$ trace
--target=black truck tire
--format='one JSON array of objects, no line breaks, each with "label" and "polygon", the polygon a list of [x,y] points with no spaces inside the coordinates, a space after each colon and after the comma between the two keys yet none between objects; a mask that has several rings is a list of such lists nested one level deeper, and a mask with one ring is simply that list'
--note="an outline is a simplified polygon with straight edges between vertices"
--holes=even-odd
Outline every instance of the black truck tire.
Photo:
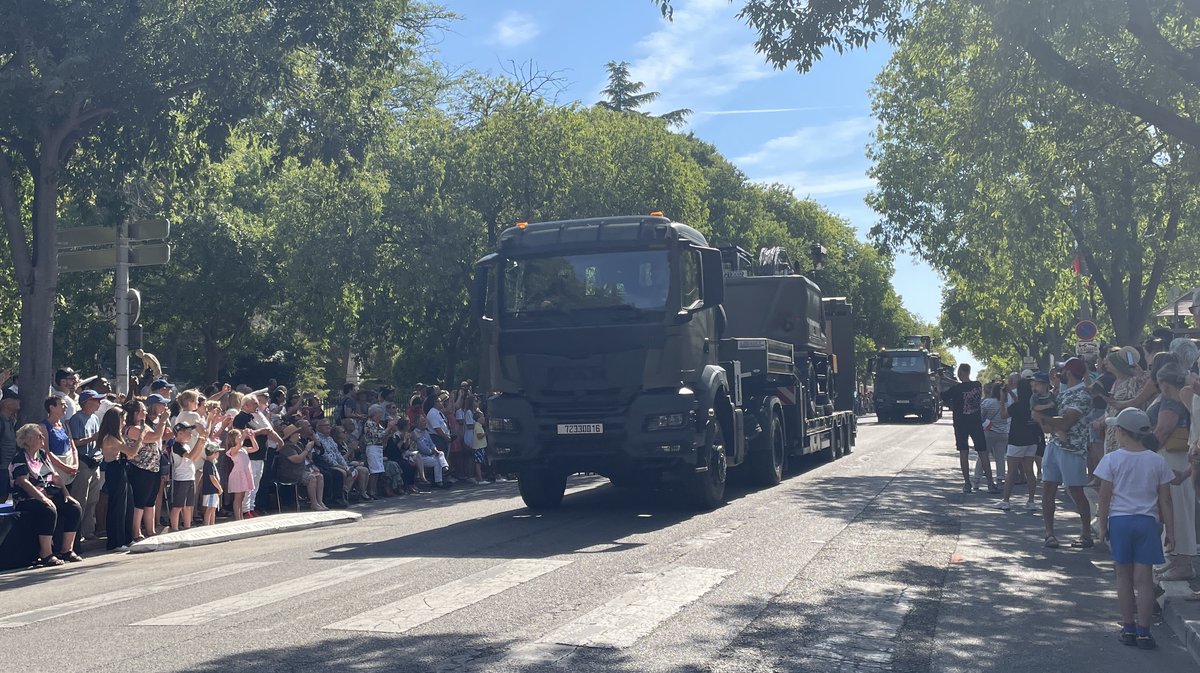
[{"label": "black truck tire", "polygon": [[719,419],[713,418],[709,422],[706,432],[706,442],[702,450],[701,459],[708,470],[689,474],[685,486],[687,498],[692,507],[705,511],[715,509],[724,503],[727,477],[727,461],[725,451],[725,440]]},{"label": "black truck tire", "polygon": [[519,473],[518,485],[520,494],[526,506],[532,509],[553,509],[561,506],[565,491],[567,474],[546,469],[530,469]]},{"label": "black truck tire", "polygon": [[751,475],[756,484],[769,487],[778,484],[782,479],[784,468],[786,449],[783,424],[778,414],[772,411],[766,429],[756,440],[750,456],[749,466]]}]

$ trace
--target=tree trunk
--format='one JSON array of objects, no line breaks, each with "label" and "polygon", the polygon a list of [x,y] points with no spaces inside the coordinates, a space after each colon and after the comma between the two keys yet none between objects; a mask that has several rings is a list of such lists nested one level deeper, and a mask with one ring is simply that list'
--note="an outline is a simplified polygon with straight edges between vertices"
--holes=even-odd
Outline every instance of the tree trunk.
[{"label": "tree trunk", "polygon": [[50,390],[54,369],[53,356],[54,310],[58,280],[57,257],[57,222],[58,166],[55,158],[57,147],[43,145],[42,154],[34,171],[34,192],[32,202],[32,216],[33,244],[31,250],[32,266],[27,278],[17,278],[22,304],[20,373],[21,419],[26,422],[36,422],[45,418],[44,401]]},{"label": "tree trunk", "polygon": [[224,351],[218,345],[215,340],[206,331],[203,335],[203,339],[205,354],[205,376],[204,381],[218,383],[219,379],[220,370],[223,364]]}]

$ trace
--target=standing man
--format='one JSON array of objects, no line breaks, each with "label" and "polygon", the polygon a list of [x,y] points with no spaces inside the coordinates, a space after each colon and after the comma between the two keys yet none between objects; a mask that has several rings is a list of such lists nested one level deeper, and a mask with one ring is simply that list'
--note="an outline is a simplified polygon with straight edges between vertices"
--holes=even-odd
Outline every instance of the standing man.
[{"label": "standing man", "polygon": [[1054,518],[1059,484],[1066,486],[1081,520],[1081,538],[1070,545],[1079,548],[1090,548],[1094,546],[1090,522],[1091,514],[1090,505],[1083,487],[1088,483],[1087,466],[1088,426],[1085,416],[1093,404],[1085,386],[1087,367],[1082,359],[1072,357],[1059,367],[1065,379],[1058,392],[1058,415],[1051,416],[1037,410],[1034,415],[1050,433],[1042,463],[1043,493],[1043,513],[1046,547],[1056,548],[1060,545],[1054,534]]},{"label": "standing man", "polygon": [[18,393],[10,388],[5,388],[0,394],[0,467],[0,499],[0,503],[5,503],[8,499],[11,487],[10,474],[8,467],[17,452],[15,432],[16,428],[16,421],[20,407],[20,399]]},{"label": "standing man", "polygon": [[964,482],[963,493],[970,493],[973,489],[971,481],[968,440],[974,444],[975,451],[985,458],[982,462],[984,474],[988,483],[988,492],[995,494],[1001,493],[993,479],[990,461],[986,459],[988,447],[981,414],[982,386],[979,382],[971,380],[971,368],[969,364],[963,363],[958,366],[957,374],[960,382],[943,393],[943,400],[951,407],[956,446],[959,452],[960,466]]},{"label": "standing man", "polygon": [[80,396],[81,413],[76,413],[67,423],[70,434],[75,443],[79,460],[78,471],[70,487],[71,494],[79,503],[82,509],[82,517],[79,531],[80,541],[96,537],[96,509],[104,483],[104,475],[100,468],[102,460],[102,453],[96,437],[99,430],[99,419],[95,414],[105,396],[94,390],[85,389]]},{"label": "standing man", "polygon": [[50,394],[61,399],[65,405],[65,412],[63,418],[64,423],[68,422],[73,415],[79,411],[79,407],[76,396],[76,388],[80,379],[77,373],[72,369],[68,367],[56,371],[54,378],[54,387]]}]

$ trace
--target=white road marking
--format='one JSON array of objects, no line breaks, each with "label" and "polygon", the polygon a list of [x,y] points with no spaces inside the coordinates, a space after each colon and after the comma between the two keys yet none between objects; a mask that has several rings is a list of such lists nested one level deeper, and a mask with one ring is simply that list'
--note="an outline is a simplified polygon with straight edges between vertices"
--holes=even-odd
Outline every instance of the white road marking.
[{"label": "white road marking", "polygon": [[77,599],[0,618],[0,628],[12,628],[73,614],[96,608],[147,596],[210,580],[220,579],[238,573],[273,565],[273,562],[254,562],[250,563],[234,563],[216,567],[159,581],[133,585],[113,591]]},{"label": "white road marking", "polygon": [[520,585],[571,563],[570,560],[522,560],[510,561],[449,583],[437,589],[427,591],[325,627],[325,629],[390,633],[402,633]]},{"label": "white road marking", "polygon": [[537,644],[541,650],[555,650],[557,646],[570,646],[619,649],[631,646],[687,605],[697,600],[717,586],[726,578],[734,574],[732,570],[680,566],[671,569],[610,601],[540,639]]},{"label": "white road marking", "polygon": [[132,624],[134,626],[183,626],[200,625],[343,583],[349,580],[391,568],[417,560],[409,557],[383,558],[362,559],[233,596],[178,611]]}]

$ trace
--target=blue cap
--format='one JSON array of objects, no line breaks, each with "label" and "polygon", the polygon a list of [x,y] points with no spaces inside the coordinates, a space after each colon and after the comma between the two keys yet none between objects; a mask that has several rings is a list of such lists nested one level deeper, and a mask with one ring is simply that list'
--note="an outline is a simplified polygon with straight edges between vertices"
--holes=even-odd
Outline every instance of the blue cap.
[{"label": "blue cap", "polygon": [[79,395],[79,400],[81,404],[88,401],[95,400],[103,400],[106,396],[98,391],[91,389],[84,389]]},{"label": "blue cap", "polygon": [[158,394],[151,394],[146,398],[145,403],[148,407],[154,404],[167,404],[167,400],[162,396]]},{"label": "blue cap", "polygon": [[152,391],[163,389],[175,390],[175,386],[164,379],[160,379],[155,381],[151,384],[150,389]]},{"label": "blue cap", "polygon": [[1048,374],[1044,372],[1039,372],[1034,374],[1033,379],[1035,381],[1047,384],[1051,382]]}]

